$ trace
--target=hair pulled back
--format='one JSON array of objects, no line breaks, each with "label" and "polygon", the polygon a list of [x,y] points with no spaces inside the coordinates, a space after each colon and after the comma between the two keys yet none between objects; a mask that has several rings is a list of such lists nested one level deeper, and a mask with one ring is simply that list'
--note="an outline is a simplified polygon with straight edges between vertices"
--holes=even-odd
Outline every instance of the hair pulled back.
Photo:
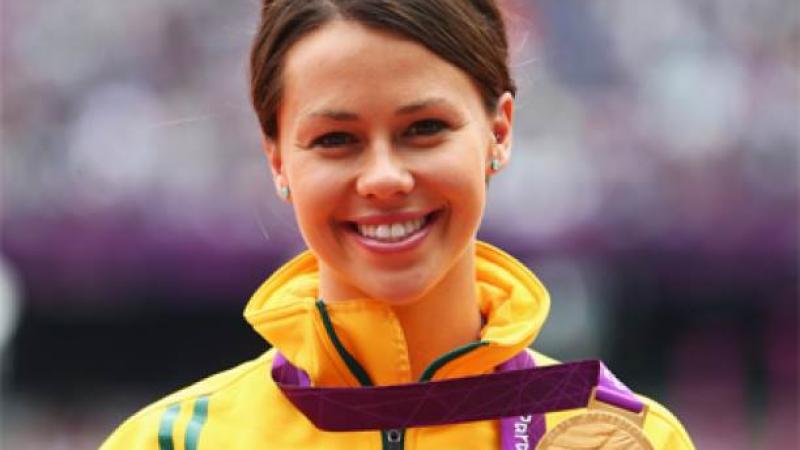
[{"label": "hair pulled back", "polygon": [[277,136],[277,114],[281,98],[282,84],[281,79],[285,56],[290,47],[304,36],[334,19],[351,20],[373,29],[390,32],[420,44],[469,75],[478,87],[488,112],[493,110],[500,95],[507,91],[514,94],[516,89],[508,68],[508,48],[504,22],[495,0],[263,0],[260,22],[250,55],[251,98],[264,134],[273,139]]}]

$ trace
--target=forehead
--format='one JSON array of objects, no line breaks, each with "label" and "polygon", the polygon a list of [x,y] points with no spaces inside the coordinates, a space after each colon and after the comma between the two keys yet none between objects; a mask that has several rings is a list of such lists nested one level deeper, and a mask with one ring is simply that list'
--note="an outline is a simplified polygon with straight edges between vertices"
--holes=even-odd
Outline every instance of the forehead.
[{"label": "forehead", "polygon": [[469,76],[461,70],[418,43],[389,33],[371,29],[351,21],[335,20],[301,39],[289,51],[284,62],[282,116],[296,114],[301,115],[315,109],[330,107],[353,109],[392,109],[401,104],[406,104],[418,98],[443,98],[458,106],[469,109],[482,105],[479,91]]}]

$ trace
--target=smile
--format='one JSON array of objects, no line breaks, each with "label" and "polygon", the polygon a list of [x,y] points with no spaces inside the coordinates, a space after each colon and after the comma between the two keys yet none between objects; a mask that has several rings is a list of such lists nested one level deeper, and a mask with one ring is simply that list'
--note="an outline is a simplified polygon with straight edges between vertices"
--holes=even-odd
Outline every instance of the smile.
[{"label": "smile", "polygon": [[362,236],[385,242],[396,242],[404,239],[421,229],[427,222],[426,216],[418,219],[408,221],[389,224],[369,225],[357,224],[357,230]]},{"label": "smile", "polygon": [[418,246],[428,234],[432,226],[440,214],[441,210],[437,210],[430,213],[413,218],[388,216],[384,217],[375,217],[367,220],[355,222],[349,222],[349,228],[359,244],[369,250],[380,253],[390,253],[409,250]]}]

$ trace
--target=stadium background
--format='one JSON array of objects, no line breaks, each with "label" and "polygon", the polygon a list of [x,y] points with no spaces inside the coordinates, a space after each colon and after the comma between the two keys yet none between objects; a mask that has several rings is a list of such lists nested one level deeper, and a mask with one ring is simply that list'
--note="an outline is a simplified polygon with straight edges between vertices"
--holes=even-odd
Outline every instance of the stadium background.
[{"label": "stadium background", "polygon": [[[626,383],[661,400],[681,417],[700,450],[797,448],[798,398],[798,127],[800,123],[800,19],[797,2],[741,0],[647,1],[507,0],[515,77],[520,87],[512,165],[492,182],[487,216],[480,235],[524,260],[544,281],[553,296],[552,314],[536,347],[562,359],[602,357]],[[303,247],[288,209],[275,197],[247,96],[246,56],[258,13],[258,1],[144,0],[133,2],[90,0],[2,1],[2,252],[0,256],[1,446],[17,450],[93,449],[127,414],[172,390],[258,354],[266,347],[240,316],[248,296],[273,269]]]}]

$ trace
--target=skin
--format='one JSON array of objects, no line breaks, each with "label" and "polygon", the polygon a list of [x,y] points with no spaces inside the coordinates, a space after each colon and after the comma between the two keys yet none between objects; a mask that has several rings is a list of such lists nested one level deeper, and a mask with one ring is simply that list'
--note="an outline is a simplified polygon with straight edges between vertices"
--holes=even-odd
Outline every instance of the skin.
[{"label": "skin", "polygon": [[[480,317],[476,305],[474,244],[486,200],[486,177],[493,174],[489,162],[495,157],[504,166],[509,159],[513,97],[507,93],[500,97],[496,111],[487,111],[477,87],[468,75],[417,43],[349,21],[335,20],[301,39],[287,52],[283,77],[283,96],[278,113],[278,139],[264,139],[277,190],[287,185],[299,228],[307,245],[319,260],[320,294],[328,303],[361,297],[391,305],[406,335],[413,374],[416,378],[433,359],[454,348],[479,337]],[[362,248],[352,236],[352,223],[371,215],[401,212],[422,212],[440,211],[423,243],[412,250],[385,255]]]}]

